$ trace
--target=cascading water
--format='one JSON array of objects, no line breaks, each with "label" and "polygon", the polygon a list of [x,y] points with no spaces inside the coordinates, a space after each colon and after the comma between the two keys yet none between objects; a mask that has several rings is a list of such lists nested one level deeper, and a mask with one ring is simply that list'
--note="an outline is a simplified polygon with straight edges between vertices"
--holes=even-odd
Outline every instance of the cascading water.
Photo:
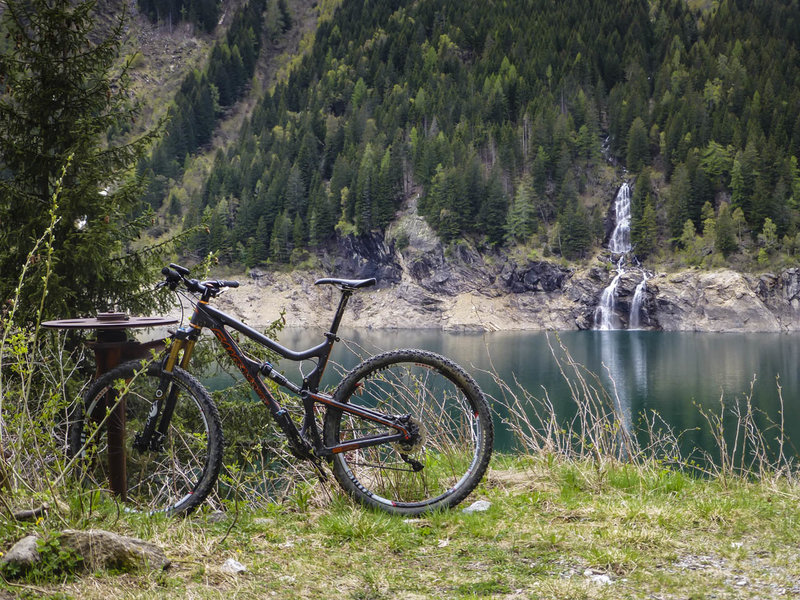
[{"label": "cascading water", "polygon": [[627,181],[620,187],[615,200],[615,227],[609,240],[609,250],[615,254],[626,254],[632,250],[630,236],[631,214],[631,191]]},{"label": "cascading water", "polygon": [[602,330],[610,330],[617,329],[617,318],[615,313],[616,293],[620,279],[624,273],[623,264],[623,258],[620,258],[617,268],[617,274],[612,280],[609,286],[603,292],[599,303],[595,311],[594,319],[595,321],[595,329]]},{"label": "cascading water", "polygon": [[632,250],[630,239],[631,209],[631,194],[630,187],[626,181],[618,191],[615,201],[615,226],[610,238],[608,247],[612,253],[622,255],[617,264],[617,273],[608,287],[604,290],[594,315],[595,329],[604,330],[617,329],[617,318],[615,312],[616,294],[620,279],[624,273],[624,267],[625,255]]},{"label": "cascading water", "polygon": [[647,274],[643,272],[643,279],[637,286],[635,290],[631,305],[631,309],[629,323],[629,329],[637,329],[641,327],[641,309],[644,301],[646,289]]}]

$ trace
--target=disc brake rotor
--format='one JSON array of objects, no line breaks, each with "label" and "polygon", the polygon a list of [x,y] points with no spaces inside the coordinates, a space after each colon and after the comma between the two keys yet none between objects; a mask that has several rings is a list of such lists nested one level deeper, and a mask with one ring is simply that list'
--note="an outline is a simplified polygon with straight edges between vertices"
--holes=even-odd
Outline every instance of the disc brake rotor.
[{"label": "disc brake rotor", "polygon": [[409,455],[423,448],[427,438],[426,430],[423,424],[414,417],[409,417],[404,425],[409,431],[411,435],[410,439],[392,443],[397,453]]}]

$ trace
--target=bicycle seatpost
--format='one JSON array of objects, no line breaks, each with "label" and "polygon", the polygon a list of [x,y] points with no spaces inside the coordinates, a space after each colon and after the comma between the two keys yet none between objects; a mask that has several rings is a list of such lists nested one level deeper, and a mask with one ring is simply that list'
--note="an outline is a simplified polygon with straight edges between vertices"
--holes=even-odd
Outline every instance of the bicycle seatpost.
[{"label": "bicycle seatpost", "polygon": [[342,293],[329,333],[335,337],[341,322],[345,308],[353,291],[349,289],[345,288],[341,290]]}]

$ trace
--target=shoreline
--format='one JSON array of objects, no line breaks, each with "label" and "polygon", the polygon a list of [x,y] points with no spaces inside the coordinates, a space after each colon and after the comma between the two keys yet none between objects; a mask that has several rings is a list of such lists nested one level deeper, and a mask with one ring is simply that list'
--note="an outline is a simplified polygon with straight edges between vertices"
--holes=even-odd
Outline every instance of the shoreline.
[{"label": "shoreline", "polygon": [[[381,330],[428,329],[471,332],[512,331],[570,331],[592,329],[595,304],[606,282],[601,279],[606,273],[596,267],[573,273],[560,290],[504,292],[496,285],[450,293],[437,293],[407,277],[400,282],[353,293],[345,313],[342,326]],[[667,331],[793,333],[800,331],[800,269],[790,269],[780,274],[748,275],[727,270],[713,271],[689,270],[657,275],[647,281],[646,320],[642,329]],[[262,329],[278,318],[284,309],[285,327],[329,328],[339,299],[339,291],[331,286],[315,286],[313,282],[324,274],[305,271],[241,277],[241,288],[228,291],[217,299],[216,306],[253,327]],[[620,312],[627,311],[636,281],[632,280],[620,286],[618,303]],[[180,310],[176,305],[168,314],[179,318]]]}]

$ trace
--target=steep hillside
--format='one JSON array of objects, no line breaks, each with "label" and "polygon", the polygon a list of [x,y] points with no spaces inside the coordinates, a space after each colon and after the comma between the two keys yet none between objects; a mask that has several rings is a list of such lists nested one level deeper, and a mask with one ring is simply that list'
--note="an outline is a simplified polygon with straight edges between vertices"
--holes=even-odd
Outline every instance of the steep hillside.
[{"label": "steep hillside", "polygon": [[186,227],[205,222],[211,233],[196,236],[189,245],[200,252],[217,251],[223,260],[244,265],[299,263],[336,236],[384,230],[415,184],[423,188],[419,209],[444,242],[468,238],[485,247],[522,245],[542,255],[556,254],[572,259],[590,255],[604,242],[606,212],[613,195],[597,183],[638,177],[634,195],[633,236],[639,257],[692,246],[691,262],[715,254],[717,263],[731,261],[745,267],[797,249],[800,131],[800,61],[797,49],[800,11],[794,2],[722,3],[693,10],[681,0],[552,3],[538,0],[509,3],[440,0],[361,2],[347,0],[318,29],[308,52],[285,81],[265,93],[227,151],[217,155],[202,194],[189,204]]}]

